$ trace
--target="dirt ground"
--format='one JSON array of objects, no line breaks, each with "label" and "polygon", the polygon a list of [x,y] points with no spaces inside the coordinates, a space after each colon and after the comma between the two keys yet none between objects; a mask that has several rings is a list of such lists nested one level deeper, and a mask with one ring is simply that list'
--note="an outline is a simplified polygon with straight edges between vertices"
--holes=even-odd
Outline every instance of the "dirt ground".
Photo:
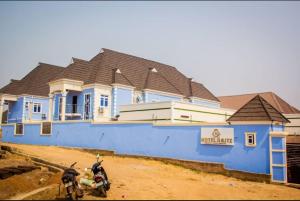
[{"label": "dirt ground", "polygon": [[[38,188],[49,185],[50,184],[54,184],[58,182],[57,178],[60,178],[60,175],[49,172],[46,168],[42,168],[18,175],[14,175],[6,179],[0,180],[0,200],[5,199],[12,198],[12,197],[24,194]],[[34,165],[30,159],[7,153],[6,155],[6,159],[0,159],[0,168],[2,168],[22,165],[25,166],[30,166]]]},{"label": "dirt ground", "polygon": [[[220,175],[194,171],[181,167],[163,163],[158,161],[134,158],[127,158],[112,156],[102,156],[104,167],[108,174],[110,180],[112,184],[107,199],[248,199],[300,199],[300,190],[282,185],[268,184],[263,183],[242,181],[237,179]],[[78,162],[76,168],[83,176],[84,172],[84,168],[89,167],[95,162],[95,155],[75,149],[67,149],[50,146],[37,146],[27,145],[5,144],[17,148],[23,152],[61,165],[68,166],[76,161]],[[83,199],[104,199],[87,193]]]}]

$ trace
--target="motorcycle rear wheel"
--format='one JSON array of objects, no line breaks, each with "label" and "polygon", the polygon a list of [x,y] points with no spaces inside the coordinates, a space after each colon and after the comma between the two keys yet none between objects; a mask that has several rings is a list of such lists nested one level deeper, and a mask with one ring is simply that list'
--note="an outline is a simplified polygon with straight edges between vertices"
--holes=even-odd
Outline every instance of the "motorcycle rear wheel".
[{"label": "motorcycle rear wheel", "polygon": [[98,186],[98,189],[101,195],[106,198],[107,197],[107,193],[106,190],[105,190],[103,185],[102,184],[99,188]]}]

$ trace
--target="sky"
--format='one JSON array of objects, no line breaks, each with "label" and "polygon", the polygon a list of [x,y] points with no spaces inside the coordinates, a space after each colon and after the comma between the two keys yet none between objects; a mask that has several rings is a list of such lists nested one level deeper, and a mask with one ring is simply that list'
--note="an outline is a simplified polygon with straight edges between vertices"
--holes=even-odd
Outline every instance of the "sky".
[{"label": "sky", "polygon": [[231,1],[209,2],[194,1],[190,2],[171,1],[161,2],[156,1],[150,2],[94,2],[52,2],[5,2],[1,1],[0,9],[0,88],[9,83],[11,79],[21,79],[41,62],[67,67],[73,57],[88,60],[100,52],[101,48],[106,48],[134,55],[174,66],[188,77],[192,77],[196,81],[202,83],[213,93],[217,96],[273,91],[292,105],[300,109],[300,2],[269,1],[259,2],[246,1],[242,2]]}]

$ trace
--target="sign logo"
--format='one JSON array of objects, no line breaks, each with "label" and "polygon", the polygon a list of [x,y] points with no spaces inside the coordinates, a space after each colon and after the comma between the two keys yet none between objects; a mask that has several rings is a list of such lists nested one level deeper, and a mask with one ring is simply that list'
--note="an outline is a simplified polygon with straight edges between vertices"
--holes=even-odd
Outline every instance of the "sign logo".
[{"label": "sign logo", "polygon": [[212,133],[212,136],[215,138],[220,136],[221,135],[218,129],[214,129]]},{"label": "sign logo", "polygon": [[233,128],[201,128],[201,144],[221,145],[234,145],[234,135]]}]

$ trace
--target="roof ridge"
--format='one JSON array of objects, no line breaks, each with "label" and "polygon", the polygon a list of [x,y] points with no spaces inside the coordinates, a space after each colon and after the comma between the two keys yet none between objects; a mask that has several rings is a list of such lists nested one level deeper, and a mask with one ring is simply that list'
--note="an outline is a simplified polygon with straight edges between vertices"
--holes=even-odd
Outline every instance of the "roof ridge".
[{"label": "roof ridge", "polygon": [[185,95],[174,85],[166,78],[164,77],[166,76],[161,75],[163,74],[158,71],[157,73],[162,77],[164,78],[162,79],[165,79],[170,85],[176,89],[176,91],[178,91],[180,95]]},{"label": "roof ridge", "polygon": [[[270,119],[271,120],[273,121],[273,119],[267,110],[264,103],[263,104],[262,97],[259,95],[255,96],[258,97],[261,104],[264,110]],[[270,103],[269,105],[271,105]]]},{"label": "roof ridge", "polygon": [[273,93],[271,93],[271,95],[275,103],[281,112],[282,110],[283,112],[283,110],[277,99],[276,95]]},{"label": "roof ridge", "polygon": [[[262,97],[260,96],[261,99],[272,107],[275,111],[279,113],[281,117],[283,117],[286,121],[290,122],[282,113],[273,106],[267,101]],[[263,106],[265,107],[264,103]]]},{"label": "roof ridge", "polygon": [[51,64],[43,62],[38,62],[38,65],[36,67],[40,66],[41,64],[44,65],[48,65],[52,67],[62,68],[66,68],[65,67]]},{"label": "roof ridge", "polygon": [[[128,76],[126,76],[121,72],[122,73],[117,73],[119,74],[126,79],[131,86],[134,86],[132,82],[126,77]],[[112,81],[114,84],[116,82],[115,78],[116,72],[117,74],[116,69],[120,69],[119,68],[115,68],[114,70],[113,68],[114,73],[113,77],[114,75],[114,79]]]},{"label": "roof ridge", "polygon": [[133,57],[140,59],[142,59],[146,61],[153,62],[157,64],[161,64],[166,66],[169,67],[177,69],[176,67],[166,64],[152,60],[141,57],[126,53],[120,52],[118,51],[105,48],[101,48],[104,50],[105,53],[105,49],[106,50],[117,53]]},{"label": "roof ridge", "polygon": [[232,95],[218,96],[216,96],[221,98],[222,97],[231,97],[238,96],[253,95],[260,95],[261,94],[274,93],[270,91],[268,92],[260,92],[248,93],[242,94]]}]

